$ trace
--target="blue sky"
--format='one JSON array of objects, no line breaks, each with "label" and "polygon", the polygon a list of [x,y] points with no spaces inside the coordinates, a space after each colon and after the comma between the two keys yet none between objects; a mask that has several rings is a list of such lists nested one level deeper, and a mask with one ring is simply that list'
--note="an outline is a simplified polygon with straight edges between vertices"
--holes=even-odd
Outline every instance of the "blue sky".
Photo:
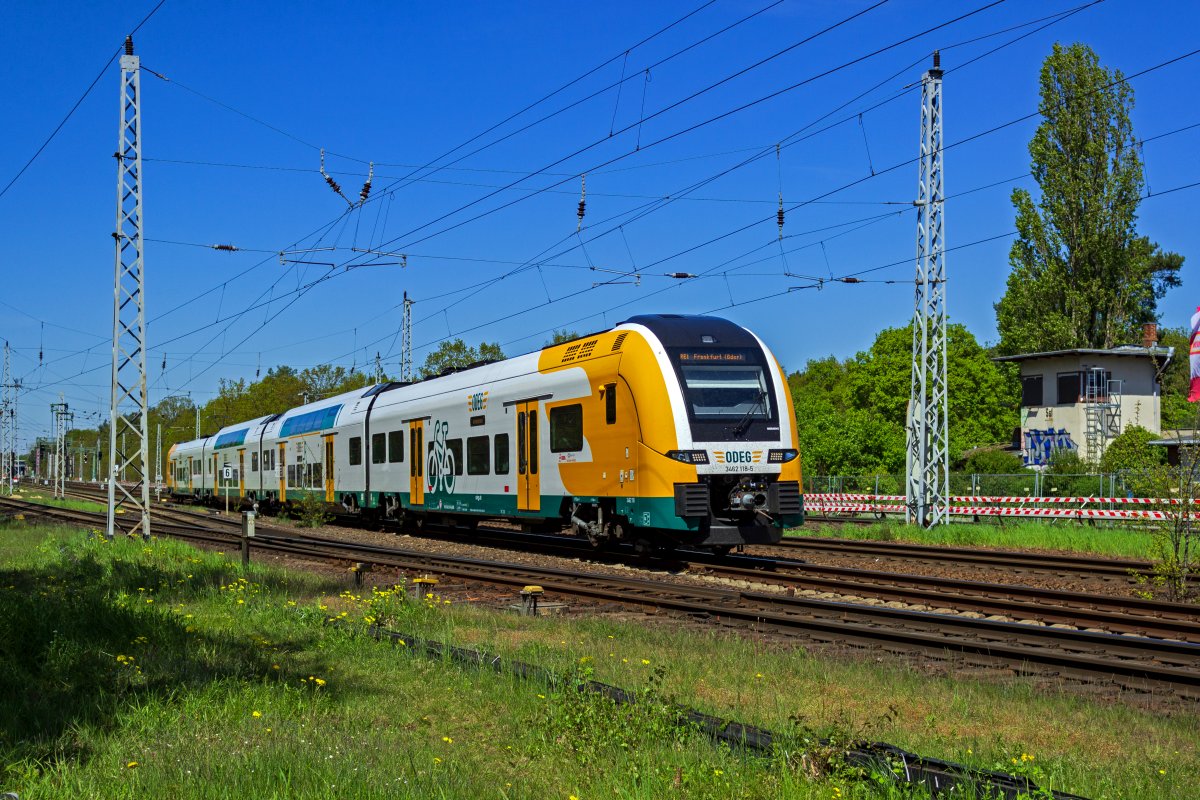
[{"label": "blue sky", "polygon": [[[500,342],[509,355],[536,349],[554,329],[598,330],[639,312],[717,313],[759,332],[790,371],[813,358],[865,350],[882,327],[903,325],[911,315],[917,168],[919,88],[932,49],[942,48],[947,145],[1035,112],[1039,66],[1054,41],[1089,43],[1105,65],[1132,74],[1196,49],[1200,4],[1106,0],[1068,15],[1086,1],[1005,2],[848,66],[843,65],[986,5],[988,0],[932,5],[911,0],[817,0],[681,2],[395,4],[242,3],[169,0],[135,37],[143,71],[144,183],[151,401],[185,391],[204,402],[222,379],[253,378],[259,366],[335,364],[371,369],[377,351],[397,373],[402,292],[414,297],[415,361],[448,336]],[[0,333],[15,349],[14,372],[23,379],[21,443],[49,430],[49,406],[62,390],[85,426],[108,403],[118,72],[115,62],[46,150],[0,201],[5,248]],[[0,70],[9,93],[0,187],[15,175],[153,3],[28,3],[6,10]],[[1026,147],[1037,118],[1002,128],[945,153],[946,175],[949,312],[985,342],[996,339],[993,307],[1006,284],[1014,186],[1033,188]],[[1135,78],[1134,132],[1154,138],[1199,122],[1200,55]],[[1140,209],[1140,231],[1187,258],[1183,285],[1162,304],[1166,325],[1182,324],[1193,307],[1190,276],[1200,240],[1194,220],[1197,188],[1148,199]],[[1199,127],[1144,144],[1148,188],[1157,193],[1200,180]],[[319,175],[319,147],[346,195],[356,200],[370,161],[376,162],[371,201],[352,212]],[[603,68],[420,173],[398,180],[602,63]],[[786,291],[813,282],[791,275],[837,277],[880,267],[862,277],[895,281]],[[861,16],[691,99],[686,98],[862,10]],[[366,260],[354,247],[407,254],[407,264],[344,269]],[[331,247],[294,258],[333,265],[280,263],[277,250]],[[471,152],[595,92],[596,96],[487,148]],[[781,249],[774,217],[780,191],[788,208]],[[587,213],[577,233],[580,173],[586,173]],[[761,10],[756,16],[655,67],[655,63]],[[641,40],[695,10],[689,18],[637,48]],[[668,278],[668,271],[704,274],[691,282]],[[803,84],[743,110],[733,110],[795,84]],[[229,243],[244,249],[230,254],[205,246]]]}]

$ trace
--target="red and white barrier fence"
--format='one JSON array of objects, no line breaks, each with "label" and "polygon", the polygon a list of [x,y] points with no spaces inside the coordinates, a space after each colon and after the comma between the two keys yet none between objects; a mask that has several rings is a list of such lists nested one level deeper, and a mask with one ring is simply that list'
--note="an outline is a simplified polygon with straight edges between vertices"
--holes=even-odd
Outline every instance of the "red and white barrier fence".
[{"label": "red and white barrier fence", "polygon": [[[975,496],[952,496],[950,510],[951,515],[977,517],[1027,517],[1049,519],[1101,519],[1131,521],[1168,519],[1178,514],[1158,509],[1118,509],[1087,506],[1118,505],[1143,505],[1174,506],[1182,504],[1179,499],[1166,499],[1123,497],[1105,498],[1089,497]],[[906,514],[905,496],[830,493],[805,494],[805,511],[812,514]],[[1192,513],[1194,518],[1200,519],[1200,513]],[[1066,504],[1079,506],[1075,508],[1065,508]]]}]

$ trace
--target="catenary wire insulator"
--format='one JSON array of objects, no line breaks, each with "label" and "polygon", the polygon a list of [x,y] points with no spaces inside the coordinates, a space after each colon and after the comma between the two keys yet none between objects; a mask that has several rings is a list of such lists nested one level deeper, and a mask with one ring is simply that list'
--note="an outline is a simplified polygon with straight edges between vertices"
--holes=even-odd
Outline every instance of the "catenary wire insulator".
[{"label": "catenary wire insulator", "polygon": [[231,244],[214,244],[209,246],[214,250],[226,252],[238,252],[240,248]]},{"label": "catenary wire insulator", "polygon": [[373,177],[373,162],[369,162],[369,168],[368,177],[360,193],[360,205],[365,203],[370,193]]},{"label": "catenary wire insulator", "polygon": [[783,232],[785,220],[785,213],[782,195],[780,192],[779,197],[779,206],[777,212],[778,235],[780,240],[783,238]]},{"label": "catenary wire insulator", "polygon": [[581,230],[583,220],[585,216],[586,206],[586,174],[581,175],[581,198],[578,205],[577,214],[578,221],[577,224],[577,233]]},{"label": "catenary wire insulator", "polygon": [[336,193],[352,207],[354,205],[344,194],[340,186],[325,170],[325,152],[323,148],[320,151],[320,172],[332,190]]}]

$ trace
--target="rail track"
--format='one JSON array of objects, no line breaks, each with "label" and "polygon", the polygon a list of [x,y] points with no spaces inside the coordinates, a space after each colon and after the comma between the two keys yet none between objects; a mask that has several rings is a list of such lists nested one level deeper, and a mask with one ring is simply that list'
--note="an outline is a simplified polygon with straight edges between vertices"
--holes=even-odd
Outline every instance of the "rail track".
[{"label": "rail track", "polygon": [[[512,587],[539,584],[549,593],[620,604],[654,607],[728,625],[782,633],[824,643],[880,648],[890,652],[947,658],[973,665],[1008,668],[1022,674],[1036,674],[1089,681],[1105,680],[1130,688],[1170,690],[1180,696],[1200,698],[1200,645],[1191,642],[1075,630],[856,604],[720,586],[670,583],[638,577],[620,577],[573,569],[542,567],[496,560],[443,555],[286,532],[282,534],[262,528],[253,543],[256,550],[333,561],[367,561],[378,567],[414,572],[426,572],[460,580]],[[226,547],[236,544],[232,524],[193,519],[185,523],[168,518],[157,523],[159,533]],[[47,507],[23,501],[0,499],[0,512],[29,514],[94,526],[103,518],[100,514]]]},{"label": "rail track", "polygon": [[1111,580],[1129,580],[1132,574],[1149,575],[1153,567],[1151,562],[1143,560],[1115,559],[1085,556],[1070,556],[1016,551],[986,550],[974,548],[801,536],[784,538],[779,544],[770,547],[785,548],[797,553],[814,552],[876,556],[884,558],[934,562],[950,562],[1000,568],[1018,573],[1033,572],[1092,577]]},{"label": "rail track", "polygon": [[[861,604],[889,602],[911,606],[910,610],[980,614],[1004,621],[1063,626],[1103,632],[1200,643],[1200,608],[1186,604],[979,581],[816,564],[790,559],[738,556],[717,557],[705,552],[677,551],[669,559],[646,561],[625,548],[600,553],[573,537],[524,533],[507,529],[482,527],[468,534],[425,529],[421,535],[457,541],[604,562],[632,563],[638,566],[692,571],[754,584],[783,585],[792,597],[796,590],[827,594],[824,599]],[[240,524],[234,519],[184,510],[156,510],[158,516],[190,524],[198,518],[236,530]],[[283,536],[291,531],[280,528],[274,532]],[[1085,563],[1109,561],[1083,558]],[[980,551],[952,548],[974,554]]]}]

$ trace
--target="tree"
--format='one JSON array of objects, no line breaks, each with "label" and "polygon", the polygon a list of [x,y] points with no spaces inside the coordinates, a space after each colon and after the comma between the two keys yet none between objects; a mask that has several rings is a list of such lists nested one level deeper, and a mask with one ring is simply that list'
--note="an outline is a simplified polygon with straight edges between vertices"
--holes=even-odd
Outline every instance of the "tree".
[{"label": "tree", "polygon": [[1100,471],[1108,473],[1125,471],[1142,472],[1165,463],[1165,448],[1158,446],[1149,444],[1160,437],[1139,425],[1131,425],[1109,443],[1100,459]]},{"label": "tree", "polygon": [[[905,461],[905,427],[911,380],[911,327],[880,331],[870,349],[842,363],[833,357],[808,362],[805,372],[793,374],[789,380],[797,415],[797,428],[805,469],[811,474],[861,475],[903,472]],[[956,461],[966,449],[1008,441],[1017,422],[1018,390],[1015,381],[995,363],[965,327],[954,323],[948,327],[948,367],[950,456]]]},{"label": "tree", "polygon": [[552,331],[551,339],[545,342],[543,347],[548,347],[580,338],[580,335],[575,331],[567,329],[560,330],[556,329]]},{"label": "tree", "polygon": [[1130,119],[1134,93],[1119,71],[1103,68],[1093,50],[1079,43],[1066,47],[1056,44],[1042,66],[1040,110],[1044,118],[1029,145],[1033,173],[1042,195],[1037,203],[1024,188],[1013,191],[1018,237],[1010,251],[1011,270],[1005,294],[995,306],[1001,340],[999,350],[1004,354],[1084,347],[1107,348],[1136,339],[1138,326],[1157,319],[1157,302],[1169,288],[1180,285],[1178,274],[1184,258],[1136,235],[1136,210],[1145,180]]},{"label": "tree", "polygon": [[449,369],[461,369],[481,361],[496,361],[506,358],[498,343],[481,342],[478,347],[467,346],[463,339],[459,338],[452,341],[443,341],[436,350],[428,354],[420,370],[422,377],[436,376]]}]

